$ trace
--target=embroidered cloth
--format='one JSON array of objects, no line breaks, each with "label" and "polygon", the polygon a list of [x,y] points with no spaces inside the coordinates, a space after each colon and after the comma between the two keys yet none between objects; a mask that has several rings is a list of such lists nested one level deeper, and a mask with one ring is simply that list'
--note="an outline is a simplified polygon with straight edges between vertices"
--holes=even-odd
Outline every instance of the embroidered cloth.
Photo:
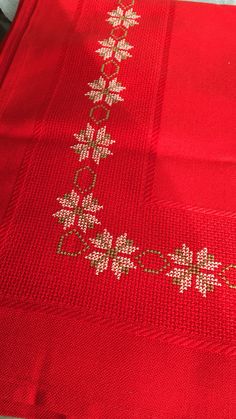
[{"label": "embroidered cloth", "polygon": [[22,0],[10,33],[2,48],[0,64],[1,102],[0,145],[1,197],[0,282],[0,414],[29,418],[57,419],[98,418],[146,418],[227,419],[236,417],[235,392],[236,194],[235,102],[236,98],[235,60],[235,7],[164,0],[61,0],[50,4],[36,0]]}]

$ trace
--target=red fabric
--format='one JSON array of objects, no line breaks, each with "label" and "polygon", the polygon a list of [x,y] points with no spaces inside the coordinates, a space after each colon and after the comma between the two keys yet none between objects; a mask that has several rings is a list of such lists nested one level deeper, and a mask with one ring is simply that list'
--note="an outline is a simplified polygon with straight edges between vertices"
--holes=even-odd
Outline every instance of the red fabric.
[{"label": "red fabric", "polygon": [[[0,157],[1,187],[0,298],[1,302],[0,413],[30,418],[205,418],[235,418],[235,274],[236,270],[235,199],[235,7],[151,0],[141,2],[125,0],[59,0],[51,9],[46,2],[24,0],[10,34],[3,47],[0,61],[1,91]],[[109,46],[103,41],[111,38]]]}]

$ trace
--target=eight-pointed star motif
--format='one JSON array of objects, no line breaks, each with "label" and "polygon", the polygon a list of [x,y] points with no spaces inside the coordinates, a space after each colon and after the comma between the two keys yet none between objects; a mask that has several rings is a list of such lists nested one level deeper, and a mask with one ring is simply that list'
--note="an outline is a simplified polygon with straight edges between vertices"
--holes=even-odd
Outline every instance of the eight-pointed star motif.
[{"label": "eight-pointed star motif", "polygon": [[57,198],[62,207],[62,209],[56,212],[53,216],[58,218],[58,221],[64,225],[64,230],[75,224],[77,219],[77,224],[83,232],[93,228],[95,224],[101,224],[97,219],[92,213],[96,213],[98,211],[103,208],[93,196],[93,193],[88,194],[83,198],[80,206],[79,207],[80,198],[78,194],[73,190],[70,193],[66,194],[61,198]]},{"label": "eight-pointed star motif", "polygon": [[115,27],[121,25],[122,25],[127,28],[131,27],[138,24],[137,20],[135,20],[141,17],[133,11],[133,7],[126,11],[123,11],[121,7],[118,6],[117,9],[107,13],[111,16],[106,20]]},{"label": "eight-pointed star motif", "polygon": [[173,260],[175,264],[179,266],[178,268],[175,268],[166,274],[167,276],[172,277],[174,283],[180,287],[180,292],[182,293],[190,287],[192,286],[192,280],[194,275],[195,279],[195,288],[201,293],[203,297],[206,297],[207,292],[212,292],[215,286],[221,286],[217,279],[213,273],[221,264],[220,262],[216,262],[214,255],[209,254],[207,248],[204,248],[196,253],[196,257],[194,259],[194,254],[186,244],[182,244],[182,248],[175,250],[175,253],[167,255]]},{"label": "eight-pointed star motif", "polygon": [[[195,253],[183,243],[182,248],[176,249],[174,253],[168,255],[177,267],[175,267],[165,275],[172,278],[174,284],[179,285],[181,294],[191,286],[195,277],[195,287],[204,297],[217,286],[221,286],[214,272],[222,263],[215,261],[215,257],[209,253],[206,247]],[[130,257],[126,257],[139,249],[133,246],[133,241],[127,239],[127,234],[120,235],[113,245],[113,236],[105,229],[102,234],[97,234],[96,239],[89,239],[99,251],[92,252],[86,258],[90,260],[91,264],[96,270],[97,275],[108,269],[109,266],[119,280],[122,274],[128,274],[130,269],[137,269]],[[57,198],[63,208],[52,215],[64,224],[64,230],[77,223],[84,232],[89,228],[94,228],[94,224],[101,224],[93,214],[102,208],[94,198],[92,193],[84,197],[81,202],[78,194],[73,190],[61,198]],[[95,133],[95,129],[88,123],[86,129],[74,135],[79,143],[71,147],[80,156],[79,161],[86,159],[91,154],[93,160],[99,165],[100,160],[112,154],[108,147],[114,142],[106,132],[106,127],[101,128]],[[105,96],[105,100],[110,106],[124,99],[118,94],[125,89],[115,78],[108,83],[102,76],[88,85],[93,89],[85,94],[95,103],[101,101]],[[133,47],[124,39],[118,41],[111,37],[99,42],[102,47],[95,51],[106,60],[113,57],[119,62],[132,56],[129,51]],[[137,20],[139,16],[131,8],[124,12],[120,6],[116,9],[110,12],[108,22],[115,27],[122,25],[127,28],[138,24]]]},{"label": "eight-pointed star motif", "polygon": [[79,161],[86,160],[84,159],[89,158],[90,152],[91,150],[92,159],[98,164],[100,163],[100,159],[104,159],[113,154],[108,147],[115,142],[111,137],[106,131],[106,126],[99,129],[96,134],[96,139],[95,136],[95,130],[88,122],[86,130],[81,130],[78,134],[74,134],[74,137],[78,140],[78,144],[70,147],[74,150],[76,154],[79,154]]},{"label": "eight-pointed star motif", "polygon": [[133,246],[133,241],[127,238],[127,233],[119,236],[116,240],[113,246],[113,236],[105,229],[102,234],[98,233],[95,239],[89,239],[94,245],[95,248],[100,249],[100,251],[94,251],[85,257],[91,261],[91,266],[95,267],[97,275],[102,272],[108,269],[110,260],[111,262],[111,269],[114,273],[119,280],[122,274],[128,274],[130,269],[137,269],[130,257],[126,255],[130,255],[139,248]]},{"label": "eight-pointed star motif", "polygon": [[100,77],[100,78],[88,84],[92,89],[91,91],[86,93],[85,96],[88,96],[94,103],[99,102],[103,99],[104,95],[105,97],[105,101],[109,106],[113,105],[113,104],[124,100],[119,94],[121,91],[125,89],[117,80],[117,78],[115,78],[108,82],[101,76]]},{"label": "eight-pointed star motif", "polygon": [[114,55],[115,59],[119,62],[132,56],[128,51],[132,48],[134,48],[124,39],[123,39],[117,42],[116,40],[111,37],[109,37],[109,38],[99,42],[102,46],[103,47],[95,51],[106,60],[110,58]]}]

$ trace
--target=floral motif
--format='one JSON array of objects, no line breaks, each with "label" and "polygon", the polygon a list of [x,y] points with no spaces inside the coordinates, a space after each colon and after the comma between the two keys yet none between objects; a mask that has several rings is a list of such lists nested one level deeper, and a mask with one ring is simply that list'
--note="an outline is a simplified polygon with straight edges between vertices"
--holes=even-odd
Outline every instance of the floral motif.
[{"label": "floral motif", "polygon": [[135,20],[141,17],[133,11],[133,7],[126,11],[123,11],[121,7],[118,6],[117,9],[107,13],[111,16],[107,20],[111,25],[115,27],[121,25],[122,25],[127,28],[131,27],[138,24],[137,20]]},{"label": "floral motif", "polygon": [[64,224],[64,230],[75,224],[76,219],[78,216],[77,223],[83,232],[85,232],[89,229],[94,228],[94,224],[101,224],[94,215],[89,213],[95,213],[104,207],[99,205],[97,199],[93,198],[93,192],[85,196],[82,201],[81,206],[79,206],[80,197],[73,189],[69,194],[65,194],[62,198],[57,198],[62,207],[63,208],[52,215],[55,217],[57,217],[60,223]]},{"label": "floral motif", "polygon": [[98,130],[96,136],[96,140],[94,137],[95,130],[88,122],[86,130],[81,130],[79,134],[74,134],[74,137],[78,140],[78,144],[70,147],[74,149],[76,154],[79,154],[79,161],[86,160],[84,159],[89,158],[90,150],[92,150],[92,159],[98,164],[100,163],[100,159],[104,159],[113,154],[108,148],[112,144],[116,141],[111,139],[111,135],[106,132],[106,125]]},{"label": "floral motif", "polygon": [[119,94],[119,93],[126,88],[121,85],[121,83],[117,82],[117,78],[115,78],[109,82],[108,86],[107,87],[107,82],[101,75],[100,78],[88,84],[92,89],[91,91],[85,94],[85,96],[89,96],[90,100],[92,100],[94,103],[99,102],[103,99],[103,96],[105,96],[105,102],[111,106],[112,105],[120,101],[123,101],[123,99]]},{"label": "floral motif", "polygon": [[117,42],[116,40],[111,37],[108,37],[110,38],[99,42],[102,46],[103,47],[95,51],[99,53],[99,55],[105,59],[106,60],[110,58],[114,55],[115,59],[119,62],[133,56],[128,52],[134,46],[132,46],[124,39],[121,40]]},{"label": "floral motif", "polygon": [[196,260],[194,263],[193,251],[189,250],[191,249],[184,244],[183,244],[181,249],[176,249],[175,253],[167,255],[174,261],[174,263],[182,267],[175,268],[166,274],[168,276],[173,278],[173,283],[180,287],[180,292],[182,293],[192,286],[192,278],[194,274],[196,280],[195,284],[195,288],[206,298],[207,292],[212,292],[216,286],[221,286],[218,280],[212,272],[222,263],[216,262],[214,255],[209,254],[207,248],[204,248],[196,253]]},{"label": "floral motif", "polygon": [[[151,249],[144,250],[137,256],[132,255],[138,248],[133,245],[133,241],[127,238],[127,233],[118,236],[115,240],[111,234],[105,229],[102,233],[98,233],[95,238],[89,238],[95,249],[86,256],[98,275],[109,268],[119,280],[123,274],[128,274],[131,269],[141,268],[144,273],[159,275],[165,272],[168,277],[172,278],[172,282],[179,287],[179,291],[183,293],[194,284],[196,290],[205,298],[209,292],[215,291],[215,287],[222,286],[217,277],[227,284],[230,289],[236,288],[234,280],[230,278],[230,270],[236,269],[236,265],[231,263],[219,271],[215,272],[222,263],[215,261],[214,255],[209,254],[208,249],[204,248],[194,253],[186,244],[167,255],[162,254],[159,250]],[[104,101],[110,106],[124,99],[119,95],[125,88],[114,77],[118,74],[120,67],[116,61],[120,62],[132,56],[129,51],[134,47],[126,41],[129,28],[138,24],[139,15],[131,8],[135,0],[128,1],[120,0],[117,9],[108,13],[108,21],[113,27],[109,37],[98,43],[102,46],[95,51],[107,62],[103,62],[99,79],[88,83],[92,90],[85,94],[94,103]],[[74,257],[81,256],[84,252],[89,252],[90,248],[78,228],[69,229],[76,224],[85,234],[88,229],[92,229],[97,225],[101,224],[95,215],[102,207],[89,191],[95,187],[97,174],[89,165],[76,170],[74,181],[76,187],[83,196],[83,200],[74,190],[57,199],[63,208],[53,214],[63,226],[66,231],[60,238],[57,249],[58,254]],[[97,165],[103,159],[113,154],[108,147],[115,142],[106,131],[106,126],[96,129],[88,122],[86,128],[73,135],[79,142],[71,147],[79,157],[79,162],[91,157]],[[109,119],[111,110],[103,102],[93,106],[89,113],[90,120],[97,124],[101,124]],[[91,175],[89,185],[83,187],[80,183],[80,175],[85,171]],[[137,267],[132,260],[131,256],[137,261]],[[169,267],[174,264],[173,268]]]},{"label": "floral motif", "polygon": [[90,240],[96,248],[103,250],[102,252],[98,251],[94,251],[85,258],[91,260],[91,266],[95,267],[97,275],[104,271],[108,269],[110,259],[111,261],[111,269],[114,273],[119,280],[122,274],[128,274],[130,269],[136,269],[136,267],[129,257],[122,255],[130,255],[139,248],[133,246],[133,241],[127,238],[127,233],[120,236],[116,239],[115,246],[112,245],[113,241],[112,235],[106,230],[101,234],[97,234],[96,238]]}]

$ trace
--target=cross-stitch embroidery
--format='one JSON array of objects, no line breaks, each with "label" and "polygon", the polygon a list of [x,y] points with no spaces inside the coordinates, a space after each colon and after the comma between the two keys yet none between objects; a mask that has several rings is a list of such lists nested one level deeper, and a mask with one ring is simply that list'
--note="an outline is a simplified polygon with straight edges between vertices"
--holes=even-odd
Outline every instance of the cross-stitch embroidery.
[{"label": "cross-stitch embroidery", "polygon": [[97,275],[103,271],[108,269],[109,262],[111,259],[111,269],[119,280],[123,273],[128,274],[130,269],[137,269],[132,260],[125,255],[130,255],[139,248],[133,246],[133,241],[128,239],[126,233],[120,236],[116,240],[114,245],[113,242],[113,238],[111,234],[106,230],[101,234],[97,234],[96,239],[89,239],[94,245],[94,247],[100,249],[100,251],[95,251],[89,254],[86,258],[90,260],[93,267],[95,267]]},{"label": "cross-stitch embroidery", "polygon": [[[142,250],[140,254],[134,254],[139,250],[128,237],[127,233],[121,234],[115,239],[106,229],[101,233],[96,233],[96,238],[89,237],[90,246],[81,235],[81,231],[85,233],[101,223],[95,214],[103,208],[93,196],[93,192],[81,197],[74,190],[60,198],[56,198],[63,208],[52,215],[62,224],[64,231],[74,227],[61,236],[57,248],[57,254],[76,257],[83,254],[95,270],[96,275],[101,274],[110,268],[117,279],[138,268],[147,274],[158,275],[163,274],[172,279],[173,285],[177,286],[181,295],[193,286],[204,298],[217,287],[221,287],[223,282],[232,289],[236,287],[236,283],[227,276],[236,269],[234,264],[223,267],[221,263],[215,260],[215,256],[210,253],[206,247],[194,253],[186,244],[170,253],[166,254],[156,249]],[[111,146],[116,142],[107,131],[107,126],[98,127],[110,118],[111,109],[113,105],[124,100],[121,93],[126,89],[117,78],[121,63],[132,57],[130,51],[133,47],[127,40],[128,33],[131,28],[139,24],[140,17],[133,9],[136,0],[118,0],[118,6],[116,10],[109,11],[107,21],[112,27],[107,39],[98,41],[99,47],[96,51],[103,61],[100,69],[101,73],[98,79],[88,83],[91,90],[84,95],[95,104],[89,111],[89,117],[91,122],[74,134],[77,143],[71,146],[78,158],[79,162],[89,159],[99,165],[101,161],[113,155]],[[74,176],[74,184],[81,194],[90,192],[95,186],[97,179],[97,174],[89,165],[77,169]],[[86,187],[80,184],[80,176],[87,171],[90,176],[90,180]],[[88,254],[85,253],[93,246],[94,250]],[[151,264],[150,258],[154,258],[154,265]],[[75,226],[79,226],[80,232],[76,230]]]},{"label": "cross-stitch embroidery", "polygon": [[90,155],[90,151],[93,150],[91,155],[93,160],[99,165],[100,159],[106,158],[113,153],[107,148],[115,142],[111,137],[106,131],[106,126],[99,129],[96,134],[96,138],[94,138],[95,130],[88,122],[86,130],[81,130],[79,134],[74,134],[74,137],[78,140],[78,144],[70,147],[75,150],[75,153],[79,155],[79,161],[87,159]]},{"label": "cross-stitch embroidery", "polygon": [[76,219],[77,217],[77,224],[83,232],[86,232],[87,228],[91,229],[96,224],[101,224],[94,215],[90,212],[95,213],[104,207],[100,206],[97,200],[93,198],[93,193],[88,195],[83,198],[80,206],[79,207],[80,198],[78,194],[73,190],[69,194],[65,194],[63,198],[58,198],[59,202],[63,208],[54,214],[52,215],[58,218],[59,222],[64,224],[64,230],[75,224]]}]

